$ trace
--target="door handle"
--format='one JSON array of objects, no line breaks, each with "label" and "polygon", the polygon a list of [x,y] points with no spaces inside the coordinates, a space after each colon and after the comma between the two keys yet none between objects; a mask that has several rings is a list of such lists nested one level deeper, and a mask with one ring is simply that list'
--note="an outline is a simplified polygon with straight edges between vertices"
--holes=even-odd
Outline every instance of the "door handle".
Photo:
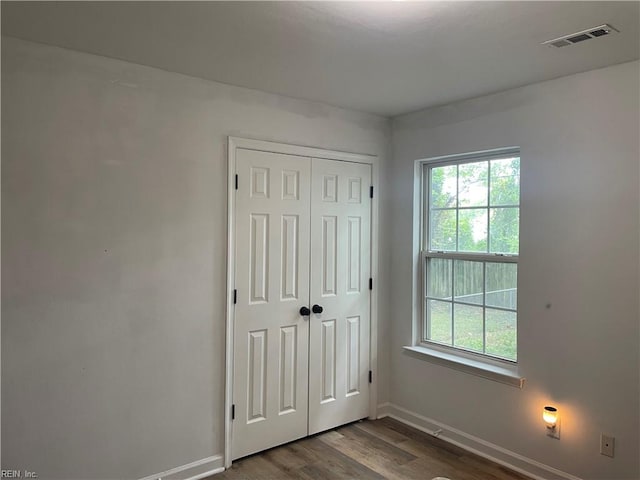
[{"label": "door handle", "polygon": [[312,307],[312,312],[315,314],[319,314],[323,312],[323,307],[317,304],[314,304]]},{"label": "door handle", "polygon": [[308,307],[304,306],[300,308],[299,312],[301,316],[308,316],[312,313],[311,312]]}]

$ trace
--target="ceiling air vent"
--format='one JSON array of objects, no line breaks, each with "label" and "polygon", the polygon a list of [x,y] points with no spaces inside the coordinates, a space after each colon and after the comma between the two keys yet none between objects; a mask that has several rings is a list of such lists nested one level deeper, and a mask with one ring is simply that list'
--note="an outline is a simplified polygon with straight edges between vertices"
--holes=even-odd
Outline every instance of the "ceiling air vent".
[{"label": "ceiling air vent", "polygon": [[615,28],[607,24],[603,24],[592,28],[566,35],[543,42],[542,45],[552,46],[558,48],[576,44],[588,40],[608,35],[614,34],[619,32]]}]

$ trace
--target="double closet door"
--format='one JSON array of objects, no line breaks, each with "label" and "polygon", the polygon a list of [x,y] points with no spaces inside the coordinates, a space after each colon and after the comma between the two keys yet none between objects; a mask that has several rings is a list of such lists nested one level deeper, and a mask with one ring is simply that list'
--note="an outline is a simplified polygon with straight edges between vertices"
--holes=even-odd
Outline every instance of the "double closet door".
[{"label": "double closet door", "polygon": [[369,196],[371,165],[305,157],[238,148],[236,152],[237,186],[235,204],[235,287],[237,291],[233,335],[234,355],[233,400],[235,416],[232,427],[232,459],[238,458],[368,416],[369,407],[370,315],[371,201]]}]

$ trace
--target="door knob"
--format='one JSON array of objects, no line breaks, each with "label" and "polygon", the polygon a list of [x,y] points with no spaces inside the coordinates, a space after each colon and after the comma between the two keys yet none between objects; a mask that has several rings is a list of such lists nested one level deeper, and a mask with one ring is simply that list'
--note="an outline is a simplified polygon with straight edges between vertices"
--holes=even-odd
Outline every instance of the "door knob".
[{"label": "door knob", "polygon": [[308,307],[304,306],[300,308],[299,312],[301,316],[308,316],[312,313],[311,312]]},{"label": "door knob", "polygon": [[314,314],[319,314],[323,312],[323,307],[317,304],[315,304],[312,306],[312,310]]}]

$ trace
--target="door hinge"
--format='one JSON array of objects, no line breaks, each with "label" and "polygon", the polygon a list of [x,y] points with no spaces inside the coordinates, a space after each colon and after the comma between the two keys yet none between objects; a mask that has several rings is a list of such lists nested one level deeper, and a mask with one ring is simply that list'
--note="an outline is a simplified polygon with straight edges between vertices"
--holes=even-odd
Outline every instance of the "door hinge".
[{"label": "door hinge", "polygon": [[369,290],[372,290],[373,288],[373,280],[371,277],[369,280]]},{"label": "door hinge", "polygon": [[235,189],[238,190],[239,178],[237,174],[235,176]]},{"label": "door hinge", "polygon": [[237,289],[234,289],[233,294],[233,304],[236,304],[237,302]]},{"label": "door hinge", "polygon": [[372,383],[373,375],[371,369],[368,373],[368,379],[369,383]]},{"label": "door hinge", "polygon": [[231,419],[234,420],[235,418],[235,404],[232,404],[231,409]]},{"label": "door hinge", "polygon": [[372,186],[370,186],[370,198],[373,198],[374,194],[374,187]]}]

